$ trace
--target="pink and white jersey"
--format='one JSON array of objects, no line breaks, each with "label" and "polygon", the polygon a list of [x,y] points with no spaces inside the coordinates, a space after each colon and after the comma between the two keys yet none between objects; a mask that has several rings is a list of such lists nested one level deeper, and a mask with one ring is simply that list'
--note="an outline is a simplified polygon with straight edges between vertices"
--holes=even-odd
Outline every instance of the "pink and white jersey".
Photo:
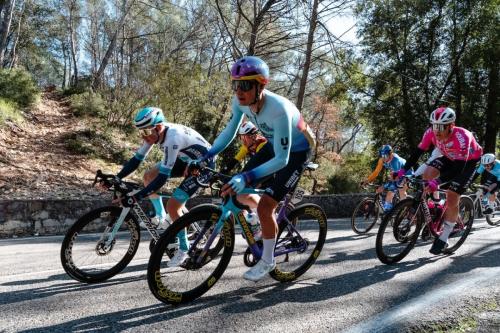
[{"label": "pink and white jersey", "polygon": [[471,132],[461,127],[454,127],[450,136],[446,141],[439,141],[433,131],[431,127],[426,130],[418,147],[419,148],[426,151],[433,145],[439,149],[443,154],[446,157],[451,160],[456,160],[467,161],[481,158],[482,153],[482,147],[477,142]]}]

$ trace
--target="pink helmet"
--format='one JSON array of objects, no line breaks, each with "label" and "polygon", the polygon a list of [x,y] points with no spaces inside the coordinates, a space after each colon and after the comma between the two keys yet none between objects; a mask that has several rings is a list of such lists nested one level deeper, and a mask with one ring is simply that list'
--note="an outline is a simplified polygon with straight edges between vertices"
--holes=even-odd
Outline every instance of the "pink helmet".
[{"label": "pink helmet", "polygon": [[431,124],[446,125],[450,124],[455,122],[456,118],[456,114],[455,113],[451,108],[445,107],[439,107],[431,113],[430,118],[430,120]]}]

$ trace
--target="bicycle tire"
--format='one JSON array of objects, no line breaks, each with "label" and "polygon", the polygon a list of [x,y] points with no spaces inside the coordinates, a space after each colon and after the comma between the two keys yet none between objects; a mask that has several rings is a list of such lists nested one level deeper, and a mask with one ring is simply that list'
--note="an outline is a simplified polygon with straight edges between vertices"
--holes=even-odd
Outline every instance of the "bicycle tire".
[{"label": "bicycle tire", "polygon": [[378,206],[373,197],[364,197],[358,204],[355,208],[352,215],[351,220],[351,227],[353,231],[357,234],[364,234],[368,232],[373,228],[377,221],[380,215],[380,212]]},{"label": "bicycle tire", "polygon": [[[201,249],[203,247],[202,240],[209,236],[210,230],[217,222],[221,214],[220,207],[213,205],[205,205],[201,207],[195,207],[188,213],[182,216],[162,234],[151,255],[148,265],[147,276],[149,288],[155,297],[163,303],[172,304],[179,304],[192,301],[207,292],[220,278],[229,264],[234,248],[235,237],[234,232],[234,225],[231,220],[225,221],[220,238],[202,259],[202,264],[196,264],[196,259],[202,254]],[[200,235],[201,239],[195,244],[196,240],[189,245],[193,253],[181,267],[169,268],[164,261],[169,259],[165,253],[168,245],[175,241],[175,237],[180,230],[188,227],[193,223],[198,223],[206,232]],[[206,272],[199,282],[195,282],[195,277],[201,277],[202,270]],[[176,283],[175,278],[183,278],[182,283]],[[222,248],[217,248],[220,243]],[[222,237],[223,243],[219,242]]]},{"label": "bicycle tire", "polygon": [[485,214],[486,222],[490,225],[495,226],[499,224],[500,224],[500,201],[497,196],[495,203],[495,208],[496,206],[495,212],[497,213],[493,214]]},{"label": "bicycle tire", "polygon": [[448,239],[448,244],[452,243],[453,238],[459,237],[457,241],[454,245],[449,246],[443,250],[443,254],[450,254],[454,252],[464,243],[472,228],[473,223],[474,219],[474,203],[472,199],[468,196],[462,195],[459,200],[459,219],[453,231],[450,235]]},{"label": "bicycle tire", "polygon": [[[414,247],[424,223],[423,215],[419,206],[413,213],[415,203],[413,198],[402,200],[390,211],[384,216],[378,230],[376,241],[376,250],[377,256],[382,263],[390,265],[401,261]],[[407,233],[405,239],[398,231]],[[401,228],[408,228],[404,230]]]},{"label": "bicycle tire", "polygon": [[[128,214],[110,248],[106,249],[102,241],[102,234],[107,227],[112,227],[116,219],[120,214],[123,208],[115,206],[106,206],[91,211],[79,218],[67,232],[63,240],[61,247],[60,256],[62,265],[67,274],[76,280],[86,283],[95,283],[104,281],[112,277],[122,271],[130,262],[136,253],[140,242],[140,231],[138,222],[133,215]],[[103,258],[110,258],[117,253],[120,258],[117,263],[106,269],[98,269],[101,267],[108,267],[109,265],[103,264]],[[74,252],[81,247],[91,251],[84,256],[80,257]],[[119,239],[123,239],[123,254],[122,256],[116,246]],[[76,242],[80,237],[84,243],[86,241],[87,245]],[[93,267],[89,260],[95,262]],[[96,257],[91,256],[92,252]]]},{"label": "bicycle tire", "polygon": [[[293,229],[286,223],[280,223],[275,250],[288,249],[292,246],[301,246],[301,241],[305,248],[303,252],[295,251],[276,257],[277,266],[269,275],[274,279],[281,282],[287,282],[295,280],[302,275],[312,266],[319,256],[324,245],[327,232],[327,218],[325,213],[322,208],[314,204],[307,203],[297,207],[290,212],[287,216],[288,221],[294,225]],[[317,232],[317,237],[315,244],[306,235],[313,237]],[[302,217],[309,217],[309,219],[298,225]],[[314,231],[310,233],[306,232],[309,226],[318,231]],[[293,262],[304,261],[295,268]],[[298,231],[302,225],[304,227],[303,232]],[[306,251],[311,253],[303,255]],[[313,248],[309,249],[312,244]]]}]

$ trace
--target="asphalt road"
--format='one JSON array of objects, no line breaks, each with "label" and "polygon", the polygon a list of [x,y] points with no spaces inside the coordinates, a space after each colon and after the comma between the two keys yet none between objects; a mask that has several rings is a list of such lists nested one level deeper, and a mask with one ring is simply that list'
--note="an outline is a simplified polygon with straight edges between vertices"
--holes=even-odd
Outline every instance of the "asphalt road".
[{"label": "asphalt road", "polygon": [[316,264],[299,280],[290,284],[280,284],[269,278],[257,283],[242,280],[242,275],[245,270],[241,254],[245,249],[239,235],[232,261],[221,280],[203,297],[185,306],[171,307],[158,302],[150,293],[145,276],[148,254],[147,243],[143,242],[136,256],[127,269],[105,283],[87,285],[74,281],[64,273],[59,260],[59,254],[62,237],[43,237],[0,240],[0,332],[101,332],[120,331],[143,332],[237,332],[241,331],[274,332],[399,332],[437,321],[455,321],[470,314],[472,309],[500,301],[500,227],[491,227],[482,219],[475,221],[473,231],[463,246],[452,256],[434,256],[428,253],[430,243],[419,244],[400,264],[388,266],[379,262],[374,249],[376,228],[367,235],[359,236],[352,233],[348,219],[330,220],[326,244]]}]

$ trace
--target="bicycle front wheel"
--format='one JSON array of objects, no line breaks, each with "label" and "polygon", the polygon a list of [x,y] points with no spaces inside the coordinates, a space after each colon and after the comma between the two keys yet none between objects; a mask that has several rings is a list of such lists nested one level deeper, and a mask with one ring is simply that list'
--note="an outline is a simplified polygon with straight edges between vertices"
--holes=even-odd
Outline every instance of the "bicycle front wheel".
[{"label": "bicycle front wheel", "polygon": [[353,231],[357,234],[365,234],[373,228],[379,217],[380,213],[378,206],[374,200],[374,198],[367,197],[362,199],[359,204],[355,208],[353,214],[351,218],[351,226]]},{"label": "bicycle front wheel", "polygon": [[114,206],[107,206],[91,211],[83,216],[68,230],[62,243],[60,255],[62,265],[67,274],[79,281],[87,283],[101,282],[110,278],[124,269],[133,258],[138,248],[140,241],[140,233],[138,223],[132,215],[128,214],[115,236],[112,240],[108,239],[113,228],[123,208]]},{"label": "bicycle front wheel", "polygon": [[296,279],[307,271],[314,263],[320,254],[326,238],[327,230],[327,218],[325,212],[319,206],[312,204],[305,204],[297,207],[288,214],[285,221],[280,222],[275,251],[276,269],[270,273],[271,277],[280,282],[288,282]]},{"label": "bicycle front wheel", "polygon": [[458,220],[455,225],[454,229],[450,235],[448,239],[448,247],[442,251],[444,254],[450,254],[457,250],[464,242],[471,230],[473,224],[474,216],[474,205],[473,201],[470,197],[466,196],[461,196],[459,203],[459,211]]},{"label": "bicycle front wheel", "polygon": [[495,207],[494,211],[490,214],[486,214],[485,216],[487,223],[494,226],[499,224],[500,222],[500,201],[497,196],[495,203]]},{"label": "bicycle front wheel", "polygon": [[[209,290],[218,280],[222,275],[230,261],[234,247],[234,226],[232,221],[226,221],[220,234],[215,235],[207,252],[202,251],[213,233],[215,226],[221,215],[221,210],[215,205],[204,205],[203,207],[195,208],[181,217],[168,228],[161,236],[152,253],[149,261],[147,275],[149,288],[155,297],[162,302],[170,304],[178,304],[191,301],[199,297]],[[176,235],[182,230],[197,230],[190,233],[189,242],[188,258],[178,267],[168,267],[170,259],[169,250],[176,240]]]},{"label": "bicycle front wheel", "polygon": [[417,240],[424,220],[419,206],[415,211],[414,204],[414,199],[410,199],[402,200],[390,211],[383,218],[377,234],[376,243],[376,252],[379,259],[382,263],[389,264],[393,264],[398,262],[404,258],[411,250],[414,246]]}]

